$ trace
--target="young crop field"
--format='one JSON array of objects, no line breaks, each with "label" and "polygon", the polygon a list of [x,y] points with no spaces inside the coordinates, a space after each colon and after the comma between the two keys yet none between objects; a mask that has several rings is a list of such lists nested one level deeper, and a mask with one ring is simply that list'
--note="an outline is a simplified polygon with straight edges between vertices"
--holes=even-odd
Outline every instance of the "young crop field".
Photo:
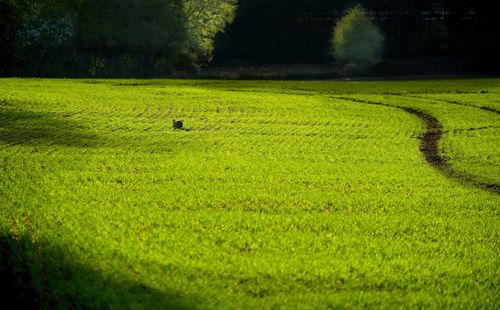
[{"label": "young crop field", "polygon": [[[0,79],[0,259],[2,294],[22,305],[45,308],[256,309],[395,308],[500,308],[500,79],[469,79],[402,81],[317,81],[99,80]],[[172,129],[172,119],[183,119],[184,129]]]}]

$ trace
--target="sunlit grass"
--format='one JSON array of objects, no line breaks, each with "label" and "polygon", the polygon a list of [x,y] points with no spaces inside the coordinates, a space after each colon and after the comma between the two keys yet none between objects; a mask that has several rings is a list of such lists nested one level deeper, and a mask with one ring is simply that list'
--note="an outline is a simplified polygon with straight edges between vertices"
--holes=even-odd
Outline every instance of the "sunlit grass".
[{"label": "sunlit grass", "polygon": [[[287,308],[370,307],[498,307],[500,263],[499,258],[499,195],[453,180],[428,164],[419,150],[419,138],[425,129],[420,119],[399,109],[351,102],[338,97],[352,97],[419,109],[436,117],[445,127],[440,149],[453,168],[484,182],[500,184],[499,115],[478,108],[447,103],[435,99],[463,100],[466,104],[498,108],[498,101],[481,100],[481,89],[490,98],[500,94],[498,79],[388,82],[299,82],[152,80],[46,80],[0,79],[0,221],[3,232],[16,242],[27,240],[23,251],[42,303],[94,307],[125,307],[269,308],[276,306]],[[186,131],[171,129],[172,118],[184,120]]]}]

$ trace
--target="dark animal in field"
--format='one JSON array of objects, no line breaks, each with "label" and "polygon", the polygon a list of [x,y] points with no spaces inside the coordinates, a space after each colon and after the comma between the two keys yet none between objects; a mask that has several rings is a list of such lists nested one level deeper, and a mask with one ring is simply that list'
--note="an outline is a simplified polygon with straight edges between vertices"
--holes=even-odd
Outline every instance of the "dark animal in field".
[{"label": "dark animal in field", "polygon": [[173,129],[183,129],[183,121],[181,120],[177,120],[173,119],[172,125]]}]

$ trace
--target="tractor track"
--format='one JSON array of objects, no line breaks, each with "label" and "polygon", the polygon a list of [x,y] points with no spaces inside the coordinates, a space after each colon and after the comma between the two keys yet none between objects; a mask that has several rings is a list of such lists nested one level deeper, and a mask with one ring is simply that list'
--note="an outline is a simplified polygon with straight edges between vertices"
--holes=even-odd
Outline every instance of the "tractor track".
[{"label": "tractor track", "polygon": [[426,129],[420,138],[420,150],[428,163],[443,173],[443,174],[460,182],[468,184],[493,193],[500,194],[500,184],[487,183],[476,180],[473,176],[453,170],[451,166],[444,157],[439,154],[438,143],[443,134],[443,126],[436,118],[420,110],[412,108],[388,104],[381,102],[377,102],[361,99],[345,97],[333,97],[331,98],[359,103],[375,105],[396,108],[418,117],[425,123]]}]

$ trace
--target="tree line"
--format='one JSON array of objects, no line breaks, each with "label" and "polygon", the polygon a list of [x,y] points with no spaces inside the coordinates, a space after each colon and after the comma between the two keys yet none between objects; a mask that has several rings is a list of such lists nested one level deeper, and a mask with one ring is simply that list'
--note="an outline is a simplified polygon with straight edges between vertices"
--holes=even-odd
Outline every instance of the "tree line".
[{"label": "tree line", "polygon": [[488,0],[213,0],[0,0],[0,75],[111,77],[157,77],[179,72],[192,72],[211,63],[216,66],[305,63],[324,64],[342,60],[342,53],[332,53],[333,29],[348,10],[360,3],[369,18],[383,34],[383,49],[380,56],[385,59],[460,58],[495,63],[500,45],[500,38],[497,34],[496,12]]},{"label": "tree line", "polygon": [[329,63],[335,60],[329,51],[332,29],[349,8],[361,4],[374,23],[378,25],[384,37],[383,59],[454,58],[496,60],[500,44],[500,37],[497,33],[498,23],[492,1],[480,0],[301,0],[240,0],[234,23],[229,26],[225,34],[217,39],[215,60],[218,65],[234,65],[290,63]]},{"label": "tree line", "polygon": [[223,31],[228,23],[233,20],[237,0],[64,0],[0,0],[0,75],[54,76],[82,76],[103,77],[114,76],[125,77],[129,76],[148,77],[158,76],[178,72],[192,71],[209,62],[213,56],[213,41],[216,34]]}]

